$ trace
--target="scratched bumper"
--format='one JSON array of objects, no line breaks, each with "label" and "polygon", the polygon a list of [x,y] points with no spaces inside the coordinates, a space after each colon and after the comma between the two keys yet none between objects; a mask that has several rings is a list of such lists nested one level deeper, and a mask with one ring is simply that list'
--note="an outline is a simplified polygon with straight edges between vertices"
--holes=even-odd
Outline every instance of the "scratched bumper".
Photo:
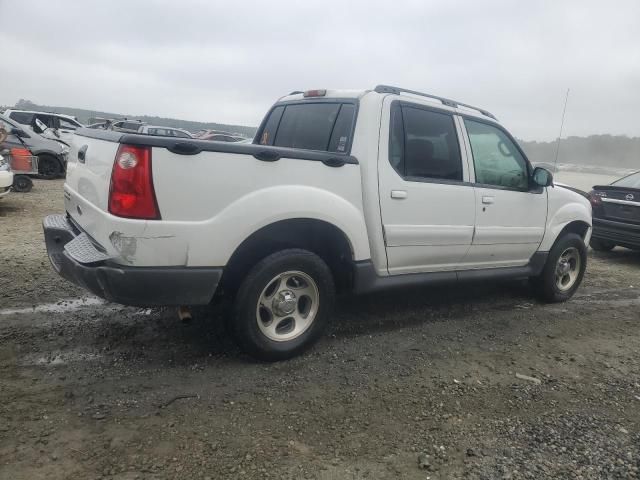
[{"label": "scratched bumper", "polygon": [[[47,216],[43,221],[43,227],[48,256],[55,271],[63,278],[109,301],[126,305],[139,306],[200,305],[208,304],[212,299],[222,275],[222,268],[214,267],[135,267],[125,266],[114,263],[98,248],[94,246],[95,252],[82,240],[86,234],[80,231],[62,215]],[[82,250],[79,254],[78,246],[80,242]]]}]

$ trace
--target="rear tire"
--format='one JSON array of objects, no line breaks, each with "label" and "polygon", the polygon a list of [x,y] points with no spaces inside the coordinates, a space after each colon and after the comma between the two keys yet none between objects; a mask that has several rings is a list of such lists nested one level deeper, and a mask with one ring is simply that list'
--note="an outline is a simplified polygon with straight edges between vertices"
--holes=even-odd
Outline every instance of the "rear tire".
[{"label": "rear tire", "polygon": [[50,179],[54,179],[60,177],[63,173],[63,168],[61,163],[58,159],[51,155],[43,154],[38,156],[38,173],[40,178],[49,180]]},{"label": "rear tire", "polygon": [[326,263],[318,256],[308,251],[299,249],[287,249],[268,256],[253,267],[243,281],[235,297],[235,318],[230,326],[234,337],[242,349],[255,358],[266,361],[277,361],[294,357],[308,348],[319,339],[327,323],[332,311],[335,298],[335,289],[332,274]]},{"label": "rear tire", "polygon": [[582,238],[578,234],[570,233],[558,239],[550,251],[544,268],[541,274],[533,279],[533,283],[540,297],[545,301],[554,303],[563,302],[571,298],[580,285],[583,278],[587,263],[587,256],[586,247]]},{"label": "rear tire", "polygon": [[593,237],[590,241],[590,246],[593,250],[601,252],[607,252],[612,250],[616,245],[612,243],[607,241],[594,238]]}]

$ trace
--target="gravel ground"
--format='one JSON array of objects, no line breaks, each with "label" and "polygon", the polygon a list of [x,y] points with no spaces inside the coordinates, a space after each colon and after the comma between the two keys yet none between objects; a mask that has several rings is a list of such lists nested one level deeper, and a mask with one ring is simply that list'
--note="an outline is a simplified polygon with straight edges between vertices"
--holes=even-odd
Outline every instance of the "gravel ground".
[{"label": "gravel ground", "polygon": [[62,211],[62,181],[37,181],[31,194],[11,194],[0,205],[0,479],[224,479],[396,479],[639,478],[640,461],[640,315],[640,254],[619,248],[608,254],[591,254],[585,282],[574,299],[566,304],[546,305],[536,302],[525,283],[414,290],[340,300],[334,320],[325,337],[306,356],[275,364],[256,363],[239,352],[221,329],[223,311],[199,311],[191,324],[180,323],[174,310],[143,310],[102,303],[55,276],[47,262],[40,226],[42,216]]}]

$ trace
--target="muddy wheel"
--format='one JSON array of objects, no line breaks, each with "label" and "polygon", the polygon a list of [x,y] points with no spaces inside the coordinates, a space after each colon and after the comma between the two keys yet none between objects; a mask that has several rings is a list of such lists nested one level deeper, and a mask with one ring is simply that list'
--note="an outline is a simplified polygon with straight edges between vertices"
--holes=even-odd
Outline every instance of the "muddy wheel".
[{"label": "muddy wheel", "polygon": [[290,358],[302,352],[314,343],[320,337],[332,310],[335,296],[334,282],[330,271],[325,262],[313,253],[298,249],[289,249],[272,254],[261,261],[251,270],[242,283],[235,300],[235,318],[231,326],[234,336],[241,347],[252,356],[265,361],[275,361]]},{"label": "muddy wheel", "polygon": [[15,175],[12,188],[16,192],[25,193],[31,191],[33,184],[32,179],[25,175]]},{"label": "muddy wheel", "polygon": [[581,283],[586,269],[587,259],[586,247],[580,235],[570,233],[557,240],[549,253],[544,269],[540,276],[533,279],[533,283],[543,300],[550,302],[562,302],[571,298]]},{"label": "muddy wheel", "polygon": [[38,169],[39,177],[43,179],[53,179],[57,178],[61,176],[63,172],[62,166],[59,160],[53,156],[47,154],[43,154],[38,157]]},{"label": "muddy wheel", "polygon": [[607,252],[612,250],[615,246],[613,243],[602,240],[592,238],[590,241],[590,246],[593,250],[601,252]]}]

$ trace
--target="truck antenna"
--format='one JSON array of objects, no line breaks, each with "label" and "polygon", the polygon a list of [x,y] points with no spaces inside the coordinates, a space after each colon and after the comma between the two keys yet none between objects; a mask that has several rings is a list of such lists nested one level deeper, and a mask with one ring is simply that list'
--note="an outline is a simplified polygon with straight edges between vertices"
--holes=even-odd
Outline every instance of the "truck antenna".
[{"label": "truck antenna", "polygon": [[559,154],[560,142],[562,135],[563,128],[568,100],[570,89],[567,89],[562,115],[559,135],[557,139],[556,150],[555,154],[554,167],[554,173],[557,169],[557,163]]}]

